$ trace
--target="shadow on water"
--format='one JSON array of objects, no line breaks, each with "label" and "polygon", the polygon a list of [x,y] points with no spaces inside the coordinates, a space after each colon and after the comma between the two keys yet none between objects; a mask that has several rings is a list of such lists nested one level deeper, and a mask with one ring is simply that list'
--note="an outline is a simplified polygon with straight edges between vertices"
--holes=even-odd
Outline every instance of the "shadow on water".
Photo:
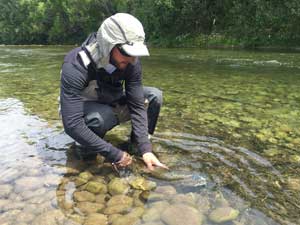
[{"label": "shadow on water", "polygon": [[[142,162],[137,158],[128,175],[124,177],[119,177],[109,164],[103,162],[100,156],[95,161],[85,162],[77,160],[72,153],[73,141],[65,135],[50,128],[48,124],[37,117],[29,115],[24,111],[23,104],[15,99],[0,100],[0,121],[5,129],[1,132],[0,205],[0,222],[6,224],[46,224],[79,224],[98,224],[99,220],[108,221],[112,224],[167,224],[172,224],[167,217],[170,208],[176,212],[176,207],[184,207],[179,210],[190,210],[191,205],[196,211],[196,217],[191,213],[191,224],[215,224],[211,221],[225,220],[229,218],[227,224],[276,224],[276,221],[283,224],[291,224],[293,215],[289,215],[288,207],[293,207],[294,213],[296,201],[291,199],[288,193],[282,194],[281,186],[284,179],[268,160],[244,148],[227,145],[220,140],[212,137],[198,136],[186,133],[158,133],[153,139],[154,148],[160,159],[170,166],[171,171],[159,171],[152,173],[146,170]],[[125,128],[120,127],[107,136],[117,142],[116,137],[124,132]],[[216,219],[211,215],[219,211],[226,210],[220,212]]]}]

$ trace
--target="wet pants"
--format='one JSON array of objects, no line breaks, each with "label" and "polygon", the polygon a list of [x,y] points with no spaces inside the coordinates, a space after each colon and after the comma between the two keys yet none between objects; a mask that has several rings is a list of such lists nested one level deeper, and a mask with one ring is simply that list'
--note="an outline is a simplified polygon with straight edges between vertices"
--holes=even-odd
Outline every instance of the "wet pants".
[{"label": "wet pants", "polygon": [[[116,105],[103,104],[93,101],[88,101],[84,103],[84,117],[86,125],[96,134],[103,138],[107,131],[111,130],[114,127],[122,123],[130,120],[130,116],[128,108],[126,102],[126,98],[124,95],[125,101],[122,98],[119,103],[115,104]],[[159,114],[162,103],[162,91],[156,88],[152,87],[144,87],[144,96],[148,103],[147,109],[148,127],[148,133],[153,134],[155,129]]]}]

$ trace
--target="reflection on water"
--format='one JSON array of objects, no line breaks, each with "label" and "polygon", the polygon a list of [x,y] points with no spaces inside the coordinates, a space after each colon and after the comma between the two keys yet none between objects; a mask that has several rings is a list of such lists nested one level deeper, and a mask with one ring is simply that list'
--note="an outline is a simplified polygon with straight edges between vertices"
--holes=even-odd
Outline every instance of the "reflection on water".
[{"label": "reflection on water", "polygon": [[[186,224],[232,224],[236,225],[261,224],[298,224],[300,211],[300,184],[299,149],[300,143],[299,76],[300,56],[296,53],[273,53],[255,52],[175,49],[153,50],[150,58],[143,59],[145,84],[160,87],[164,92],[164,105],[157,132],[153,139],[154,150],[161,160],[170,167],[171,171],[157,170],[150,174],[138,157],[134,164],[121,178],[100,156],[96,161],[84,162],[77,160],[73,154],[74,143],[71,139],[62,133],[57,113],[57,98],[59,86],[59,74],[60,66],[64,53],[71,47],[37,47],[31,48],[9,47],[0,47],[0,115],[1,133],[0,200],[0,224],[107,224],[119,225],[126,224],[163,225]],[[118,128],[109,133],[106,138],[120,147],[125,143],[131,128],[127,125]]]}]

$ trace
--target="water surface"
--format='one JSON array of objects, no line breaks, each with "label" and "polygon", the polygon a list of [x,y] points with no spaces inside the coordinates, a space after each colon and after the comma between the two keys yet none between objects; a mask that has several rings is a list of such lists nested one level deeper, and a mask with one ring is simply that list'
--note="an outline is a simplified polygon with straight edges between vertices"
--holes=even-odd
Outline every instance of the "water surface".
[{"label": "water surface", "polygon": [[[140,203],[135,202],[130,209],[122,211],[123,219],[136,208],[141,207],[144,211],[134,221],[123,224],[146,224],[151,221],[147,216],[157,201],[172,204],[183,202],[197,208],[199,214],[204,215],[203,224],[213,224],[209,217],[212,211],[221,207],[229,207],[239,211],[238,217],[227,224],[299,224],[300,218],[300,148],[300,92],[300,54],[296,52],[272,52],[184,49],[152,49],[150,58],[143,58],[144,85],[158,87],[164,91],[164,104],[156,133],[153,139],[154,152],[177,174],[186,173],[198,174],[206,178],[208,185],[195,188],[190,185],[183,186],[178,180],[165,180],[142,172],[142,164],[135,162],[141,166],[134,172],[134,176],[142,176],[160,186],[175,187],[176,195],[167,199],[141,198],[142,192],[132,188],[126,195],[134,199],[143,199]],[[51,224],[80,224],[87,223],[88,213],[82,211],[82,207],[74,197],[75,193],[85,190],[85,186],[76,183],[80,173],[89,170],[93,175],[92,180],[102,179],[106,185],[118,175],[107,165],[99,162],[84,163],[75,159],[72,153],[72,140],[63,135],[57,112],[57,98],[59,90],[59,71],[65,53],[72,48],[59,46],[49,47],[4,47],[0,47],[0,111],[1,135],[0,198],[0,223],[17,224],[37,224],[46,219]],[[127,124],[109,133],[106,139],[120,146],[126,141],[131,127]],[[199,206],[203,198],[208,202],[206,211]],[[103,203],[106,208],[111,195],[107,193]],[[166,224],[165,220],[155,219],[154,224]],[[105,207],[98,212],[105,213]]]}]

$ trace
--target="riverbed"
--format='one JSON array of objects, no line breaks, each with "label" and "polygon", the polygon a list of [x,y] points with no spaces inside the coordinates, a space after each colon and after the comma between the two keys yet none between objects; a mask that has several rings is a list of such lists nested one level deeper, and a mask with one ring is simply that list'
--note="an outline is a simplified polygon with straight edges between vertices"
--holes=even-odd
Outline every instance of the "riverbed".
[{"label": "riverbed", "polygon": [[[177,225],[183,221],[187,224],[253,224],[300,224],[300,215],[300,56],[299,52],[186,49],[150,49],[150,57],[142,58],[144,85],[158,87],[163,91],[164,101],[157,129],[152,139],[153,149],[161,161],[170,166],[170,171],[153,174],[146,171],[142,162],[136,156],[134,165],[124,174],[117,173],[99,155],[95,161],[84,162],[75,158],[73,152],[75,146],[73,140],[64,134],[58,113],[58,104],[60,69],[64,56],[73,46],[0,46],[0,121],[1,127],[0,150],[0,224],[140,224]],[[114,129],[106,135],[105,139],[121,148],[126,144],[130,133],[130,124],[125,124]],[[177,212],[185,212],[186,218]],[[194,180],[188,179],[191,174]]]}]

